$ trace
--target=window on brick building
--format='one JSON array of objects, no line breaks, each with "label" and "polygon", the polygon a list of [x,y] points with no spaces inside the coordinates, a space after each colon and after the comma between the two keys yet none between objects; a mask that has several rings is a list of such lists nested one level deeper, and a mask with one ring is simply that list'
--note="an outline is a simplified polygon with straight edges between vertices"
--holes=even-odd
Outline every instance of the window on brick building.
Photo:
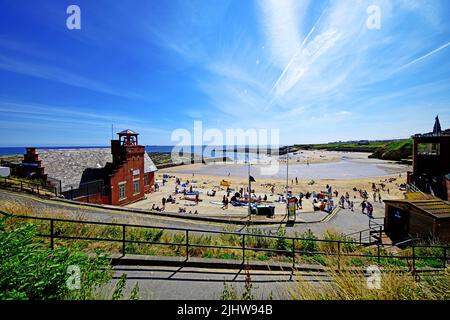
[{"label": "window on brick building", "polygon": [[126,184],[124,183],[120,184],[119,185],[119,198],[121,199],[125,199],[126,197]]},{"label": "window on brick building", "polygon": [[149,184],[149,178],[148,174],[145,174],[144,177],[144,183],[147,187]]},{"label": "window on brick building", "polygon": [[133,183],[133,186],[134,194],[136,194],[140,193],[139,186],[139,182],[140,182],[139,180],[135,180]]}]

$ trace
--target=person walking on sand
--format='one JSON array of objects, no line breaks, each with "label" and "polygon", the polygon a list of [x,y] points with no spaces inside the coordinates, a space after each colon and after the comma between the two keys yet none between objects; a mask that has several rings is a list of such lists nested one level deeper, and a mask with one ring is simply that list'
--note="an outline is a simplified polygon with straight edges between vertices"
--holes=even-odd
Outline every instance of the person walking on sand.
[{"label": "person walking on sand", "polygon": [[354,203],[352,200],[350,203],[350,208],[353,213],[354,211]]},{"label": "person walking on sand", "polygon": [[298,179],[299,178],[295,177],[296,185],[298,185]]},{"label": "person walking on sand", "polygon": [[367,215],[370,217],[368,218],[373,218],[373,208],[372,204],[368,202],[367,205]]},{"label": "person walking on sand", "polygon": [[165,210],[166,199],[164,196],[162,199],[162,210]]},{"label": "person walking on sand", "polygon": [[382,200],[381,194],[379,191],[378,196],[379,201],[381,204]]},{"label": "person walking on sand", "polygon": [[362,213],[365,214],[366,204],[366,203],[364,200],[362,203],[361,201]]}]

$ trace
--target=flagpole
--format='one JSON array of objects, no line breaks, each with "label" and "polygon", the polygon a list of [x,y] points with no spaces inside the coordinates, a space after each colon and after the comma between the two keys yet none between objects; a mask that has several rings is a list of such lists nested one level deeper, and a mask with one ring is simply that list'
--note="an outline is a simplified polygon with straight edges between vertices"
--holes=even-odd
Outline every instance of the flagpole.
[{"label": "flagpole", "polygon": [[248,165],[248,183],[249,181],[248,188],[249,188],[248,193],[248,221],[250,224],[251,218],[251,186],[250,169],[250,163],[249,154],[247,155]]},{"label": "flagpole", "polygon": [[289,177],[288,178],[289,170],[289,146],[287,146],[286,161],[286,200],[286,207],[288,218],[289,221],[289,214],[288,201]]}]

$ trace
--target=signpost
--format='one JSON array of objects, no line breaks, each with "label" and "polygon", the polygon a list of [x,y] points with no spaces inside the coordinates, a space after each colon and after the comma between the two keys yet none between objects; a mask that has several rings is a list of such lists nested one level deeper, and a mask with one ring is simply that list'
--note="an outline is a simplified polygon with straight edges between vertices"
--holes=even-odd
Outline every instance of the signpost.
[{"label": "signpost", "polygon": [[292,197],[287,199],[287,205],[288,217],[288,221],[295,221],[296,217],[296,206],[297,206],[295,197]]}]

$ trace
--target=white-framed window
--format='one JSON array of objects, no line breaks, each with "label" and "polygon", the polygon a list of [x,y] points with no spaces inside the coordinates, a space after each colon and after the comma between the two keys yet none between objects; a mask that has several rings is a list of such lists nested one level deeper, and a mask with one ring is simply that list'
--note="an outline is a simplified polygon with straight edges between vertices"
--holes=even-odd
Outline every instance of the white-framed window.
[{"label": "white-framed window", "polygon": [[134,180],[133,183],[133,188],[134,194],[139,194],[140,192],[140,180]]},{"label": "white-framed window", "polygon": [[126,199],[126,183],[120,183],[119,186],[119,199]]}]

